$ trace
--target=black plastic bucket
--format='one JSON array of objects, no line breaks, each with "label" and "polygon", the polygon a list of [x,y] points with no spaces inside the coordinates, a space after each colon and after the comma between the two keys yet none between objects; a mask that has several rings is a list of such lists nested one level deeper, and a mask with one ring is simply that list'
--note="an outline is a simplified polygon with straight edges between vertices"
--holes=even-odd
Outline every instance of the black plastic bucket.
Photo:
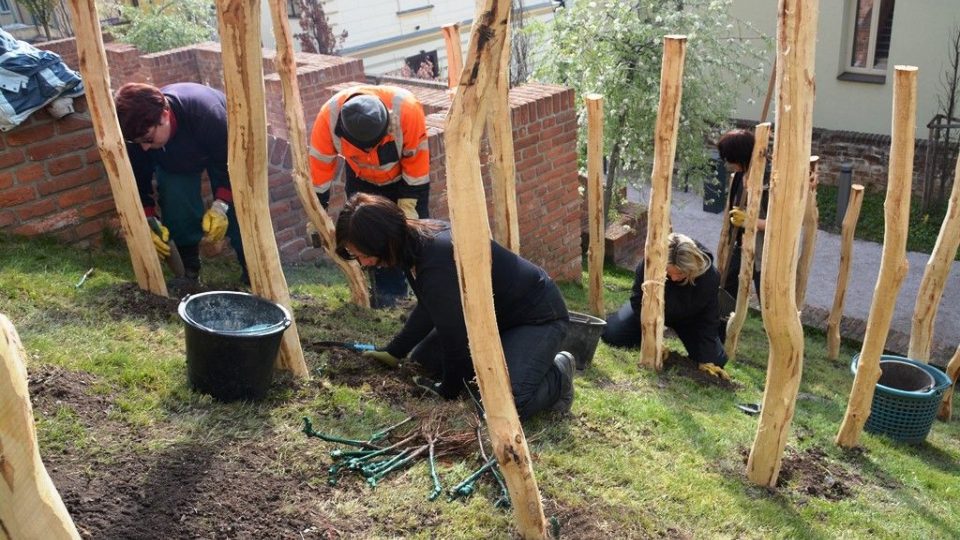
[{"label": "black plastic bucket", "polygon": [[592,363],[593,358],[606,322],[594,316],[571,311],[569,314],[570,322],[567,335],[560,350],[571,352],[576,361],[577,369],[582,370]]},{"label": "black plastic bucket", "polygon": [[229,291],[211,291],[184,297],[178,308],[179,315],[185,324],[185,333],[188,379],[192,388],[222,401],[263,399],[273,379],[273,369],[283,332],[292,324],[289,312],[281,305],[266,299],[246,293]]}]

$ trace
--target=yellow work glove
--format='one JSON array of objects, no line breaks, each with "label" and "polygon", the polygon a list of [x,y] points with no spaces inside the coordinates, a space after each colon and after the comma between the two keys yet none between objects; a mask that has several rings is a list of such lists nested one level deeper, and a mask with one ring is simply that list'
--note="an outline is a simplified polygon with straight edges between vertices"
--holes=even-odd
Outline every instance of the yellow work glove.
[{"label": "yellow work glove", "polygon": [[743,227],[746,217],[746,212],[738,207],[735,206],[730,209],[729,216],[730,222],[733,226],[738,228]]},{"label": "yellow work glove", "polygon": [[371,351],[366,351],[362,352],[362,356],[374,359],[385,366],[392,368],[399,367],[400,360],[388,352],[383,350],[373,350]]},{"label": "yellow work glove", "polygon": [[152,240],[156,250],[160,256],[165,258],[169,256],[171,252],[169,242],[169,231],[156,217],[147,218],[150,227]]},{"label": "yellow work glove", "polygon": [[397,201],[398,205],[408,219],[418,219],[418,214],[416,209],[417,201],[416,199],[406,198],[402,198]]},{"label": "yellow work glove", "polygon": [[210,242],[217,242],[223,239],[226,233],[228,226],[227,212],[230,207],[223,201],[217,199],[211,205],[202,218],[202,229],[204,233],[204,239]]},{"label": "yellow work glove", "polygon": [[729,382],[731,379],[730,375],[721,367],[713,363],[703,363],[698,365],[699,370]]}]

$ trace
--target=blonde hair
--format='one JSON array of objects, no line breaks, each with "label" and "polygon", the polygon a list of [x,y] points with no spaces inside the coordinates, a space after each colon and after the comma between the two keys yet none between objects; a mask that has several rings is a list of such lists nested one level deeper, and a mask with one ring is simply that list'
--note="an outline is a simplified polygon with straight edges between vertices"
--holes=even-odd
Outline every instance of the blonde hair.
[{"label": "blonde hair", "polygon": [[693,284],[695,280],[709,270],[712,264],[710,257],[702,250],[692,238],[679,233],[671,233],[668,238],[668,253],[667,264],[675,266],[686,275],[681,285],[688,285]]}]

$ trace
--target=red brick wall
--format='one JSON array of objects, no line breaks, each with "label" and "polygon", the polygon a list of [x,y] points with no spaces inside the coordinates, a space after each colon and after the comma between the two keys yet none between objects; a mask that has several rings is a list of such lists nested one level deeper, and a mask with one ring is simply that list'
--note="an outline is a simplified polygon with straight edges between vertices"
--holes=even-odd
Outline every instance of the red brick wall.
[{"label": "red brick wall", "polygon": [[57,121],[41,109],[16,128],[0,135],[0,228],[13,234],[26,235],[51,234],[64,241],[81,246],[98,241],[100,233],[115,217],[112,193],[96,147],[94,135],[87,111],[85,99],[81,97],[74,100],[78,112]]},{"label": "red brick wall", "polygon": [[[110,189],[98,156],[89,119],[74,114],[58,123],[42,112],[23,125],[4,135],[0,142],[0,228],[19,234],[51,233],[68,241],[90,241],[115,217]],[[555,279],[579,281],[581,276],[580,227],[580,200],[577,189],[576,120],[572,90],[556,86],[526,85],[510,91],[514,140],[522,255],[544,267]],[[270,171],[269,176],[270,207],[281,257],[286,261],[313,260],[321,254],[305,242],[305,217],[291,179],[291,158],[287,141],[280,83],[273,71],[271,51],[265,62]],[[113,87],[131,80],[146,80],[161,86],[176,81],[195,81],[222,89],[223,83],[219,43],[204,43],[196,46],[140,56],[129,45],[111,44],[108,49]],[[297,56],[299,82],[308,133],[321,104],[340,88],[366,80],[360,59],[303,54]],[[441,218],[448,217],[443,130],[451,97],[445,89],[413,84],[405,85],[423,101],[427,118],[431,156],[431,216]],[[335,186],[330,209],[334,216],[344,201],[341,185]],[[489,202],[488,153],[485,148],[480,158]]]}]

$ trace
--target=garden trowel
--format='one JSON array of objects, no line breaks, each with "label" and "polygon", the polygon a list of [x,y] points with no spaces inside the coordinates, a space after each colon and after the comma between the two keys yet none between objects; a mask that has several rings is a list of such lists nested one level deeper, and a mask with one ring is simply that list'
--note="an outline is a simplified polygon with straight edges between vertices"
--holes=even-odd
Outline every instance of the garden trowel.
[{"label": "garden trowel", "polygon": [[[186,277],[186,271],[176,245],[171,238],[168,242],[170,253],[164,260],[174,275],[174,279],[182,279]],[[147,218],[148,224],[154,233],[160,234],[160,223],[155,217]]]}]

